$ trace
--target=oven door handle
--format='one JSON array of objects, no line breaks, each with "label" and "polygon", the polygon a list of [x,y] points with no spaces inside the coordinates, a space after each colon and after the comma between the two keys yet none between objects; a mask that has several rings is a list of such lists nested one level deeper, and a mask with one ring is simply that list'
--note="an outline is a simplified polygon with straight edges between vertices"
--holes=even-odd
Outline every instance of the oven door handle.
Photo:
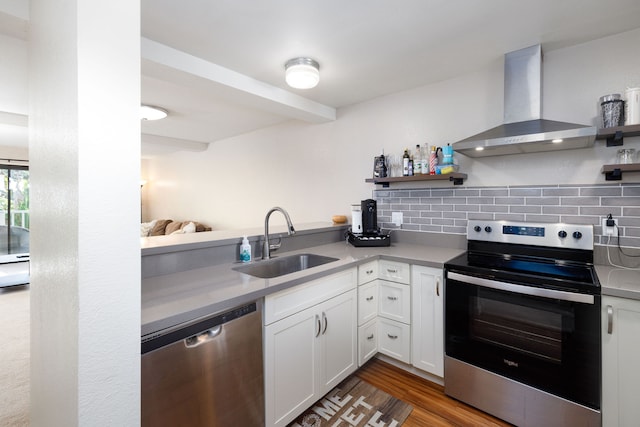
[{"label": "oven door handle", "polygon": [[452,272],[447,272],[447,278],[453,280],[465,283],[494,289],[507,291],[522,294],[561,300],[580,303],[594,304],[594,297],[593,295],[554,290],[520,285],[499,281],[460,274]]}]

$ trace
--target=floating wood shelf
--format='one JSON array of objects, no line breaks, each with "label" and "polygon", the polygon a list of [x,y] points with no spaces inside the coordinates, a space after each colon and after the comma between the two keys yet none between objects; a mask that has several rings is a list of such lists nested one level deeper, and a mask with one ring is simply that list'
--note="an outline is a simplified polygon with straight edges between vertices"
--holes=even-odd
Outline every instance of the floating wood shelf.
[{"label": "floating wood shelf", "polygon": [[596,140],[607,140],[607,146],[619,146],[623,145],[623,139],[626,135],[626,137],[640,136],[640,125],[630,125],[626,126],[621,126],[609,128],[598,129],[598,132],[596,136]]},{"label": "floating wood shelf", "polygon": [[379,184],[386,188],[392,183],[424,181],[448,180],[452,181],[454,185],[461,185],[467,177],[467,174],[454,172],[453,173],[437,175],[420,175],[396,177],[376,178],[370,178],[365,180],[365,182]]},{"label": "floating wood shelf", "polygon": [[607,181],[612,180],[622,180],[622,172],[640,172],[640,163],[632,163],[628,164],[610,164],[602,166],[601,173],[605,174],[605,178]]}]

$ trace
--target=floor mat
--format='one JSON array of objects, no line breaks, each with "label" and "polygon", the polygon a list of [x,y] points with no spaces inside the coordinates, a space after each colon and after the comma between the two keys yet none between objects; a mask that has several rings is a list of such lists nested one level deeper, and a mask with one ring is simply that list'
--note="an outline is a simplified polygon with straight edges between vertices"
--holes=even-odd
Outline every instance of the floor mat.
[{"label": "floor mat", "polygon": [[289,427],[323,427],[327,426],[336,427],[368,426],[389,427],[396,427],[401,426],[413,409],[410,405],[388,394],[365,382],[356,376],[350,376],[290,424]]}]

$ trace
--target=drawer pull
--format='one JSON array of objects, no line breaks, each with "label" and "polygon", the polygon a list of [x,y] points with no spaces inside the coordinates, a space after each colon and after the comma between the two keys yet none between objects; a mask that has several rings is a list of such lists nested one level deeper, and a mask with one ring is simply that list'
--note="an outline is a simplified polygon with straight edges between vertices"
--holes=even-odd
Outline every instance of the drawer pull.
[{"label": "drawer pull", "polygon": [[373,340],[374,338],[374,334],[370,334],[372,335],[366,337],[367,340]]},{"label": "drawer pull", "polygon": [[368,275],[373,274],[374,270],[366,270],[366,274]]},{"label": "drawer pull", "polygon": [[396,339],[399,337],[396,335],[387,334],[387,336],[391,339]]},{"label": "drawer pull", "polygon": [[388,267],[387,272],[394,274],[397,273],[397,269],[389,269]]},{"label": "drawer pull", "polygon": [[387,298],[392,301],[394,301],[398,299],[398,297],[392,296],[388,296]]},{"label": "drawer pull", "polygon": [[369,296],[371,297],[367,297],[366,300],[367,301],[372,301],[374,298],[374,296]]}]

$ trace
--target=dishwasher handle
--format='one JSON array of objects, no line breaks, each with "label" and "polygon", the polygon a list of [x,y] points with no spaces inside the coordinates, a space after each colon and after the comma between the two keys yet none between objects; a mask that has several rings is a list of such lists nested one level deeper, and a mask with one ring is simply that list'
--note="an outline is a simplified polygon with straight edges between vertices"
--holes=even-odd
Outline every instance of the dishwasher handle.
[{"label": "dishwasher handle", "polygon": [[150,337],[143,338],[141,345],[141,353],[145,354],[149,352],[168,345],[182,341],[187,348],[194,348],[212,340],[224,331],[224,324],[257,312],[261,314],[262,306],[257,302],[253,302],[224,312],[204,318],[198,319],[190,323],[177,325],[174,327],[166,329]]},{"label": "dishwasher handle", "polygon": [[194,335],[184,339],[184,343],[187,348],[194,348],[206,343],[212,340],[219,335],[222,331],[222,324],[217,326],[199,334]]}]

